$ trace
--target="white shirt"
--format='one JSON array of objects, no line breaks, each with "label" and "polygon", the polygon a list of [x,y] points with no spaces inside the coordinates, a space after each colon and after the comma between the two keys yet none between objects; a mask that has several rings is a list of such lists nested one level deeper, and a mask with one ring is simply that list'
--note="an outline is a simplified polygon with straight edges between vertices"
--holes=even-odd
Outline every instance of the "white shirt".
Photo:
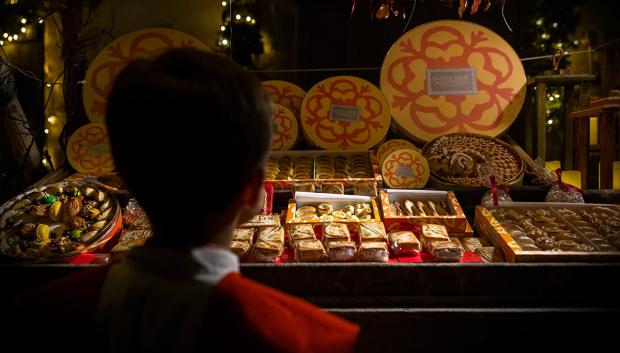
[{"label": "white shirt", "polygon": [[207,246],[192,249],[191,254],[192,258],[204,268],[198,273],[194,277],[197,281],[201,281],[210,286],[215,286],[225,277],[231,273],[239,272],[239,259],[234,253],[227,249],[218,247],[211,247]]}]

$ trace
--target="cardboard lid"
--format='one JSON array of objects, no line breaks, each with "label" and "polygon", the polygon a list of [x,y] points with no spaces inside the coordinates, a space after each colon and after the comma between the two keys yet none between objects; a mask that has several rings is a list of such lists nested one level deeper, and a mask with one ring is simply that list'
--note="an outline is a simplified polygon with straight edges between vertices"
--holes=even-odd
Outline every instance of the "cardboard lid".
[{"label": "cardboard lid", "polygon": [[429,178],[430,173],[428,164],[426,158],[423,157],[421,153],[411,149],[397,149],[386,156],[382,164],[382,173],[384,181],[389,187],[396,188],[421,188],[425,186]]},{"label": "cardboard lid", "polygon": [[271,149],[273,151],[282,151],[291,149],[295,144],[298,137],[299,129],[297,120],[291,111],[285,107],[279,104],[273,103],[273,110],[274,114],[273,117],[274,131]]},{"label": "cardboard lid", "polygon": [[306,93],[302,88],[290,82],[277,80],[262,81],[263,86],[274,102],[284,106],[290,110],[295,116],[299,116],[300,109],[302,101]]},{"label": "cardboard lid", "polygon": [[79,172],[91,175],[98,176],[111,172],[115,168],[109,142],[107,129],[104,124],[98,123],[91,123],[81,127],[74,132],[68,140],[67,149],[67,158],[71,166]]},{"label": "cardboard lid", "polygon": [[335,76],[320,82],[310,89],[304,98],[301,109],[301,123],[304,134],[312,143],[321,148],[332,150],[367,150],[381,142],[385,137],[390,125],[391,118],[387,102],[379,89],[368,81],[353,76]]},{"label": "cardboard lid", "polygon": [[105,111],[107,103],[107,98],[113,82],[119,71],[131,61],[137,58],[154,57],[168,49],[179,47],[190,47],[209,51],[208,47],[195,37],[180,31],[164,28],[149,28],[128,33],[116,39],[101,49],[88,68],[83,89],[83,102],[87,115],[91,122],[104,122]]},{"label": "cardboard lid", "polygon": [[381,71],[380,86],[388,101],[396,127],[409,137],[418,141],[427,142],[440,135],[457,132],[471,132],[495,137],[507,130],[516,118],[524,102],[526,81],[525,73],[519,57],[508,43],[498,35],[485,27],[465,21],[443,20],[428,23],[418,26],[401,36],[392,46],[385,57]]},{"label": "cardboard lid", "polygon": [[377,158],[381,166],[383,158],[393,151],[397,149],[412,149],[420,152],[421,150],[416,146],[412,143],[406,140],[400,139],[393,139],[387,141],[380,145],[380,146],[377,150]]}]

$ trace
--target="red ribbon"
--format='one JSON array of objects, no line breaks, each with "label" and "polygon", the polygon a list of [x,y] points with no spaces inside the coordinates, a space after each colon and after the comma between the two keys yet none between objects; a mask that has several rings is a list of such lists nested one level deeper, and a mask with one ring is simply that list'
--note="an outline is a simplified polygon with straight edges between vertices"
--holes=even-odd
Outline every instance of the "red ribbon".
[{"label": "red ribbon", "polygon": [[[491,189],[492,193],[493,203],[494,206],[498,206],[498,201],[499,203],[498,196],[498,186],[496,182],[495,177],[494,175],[489,176],[489,177],[491,184]],[[509,192],[509,188],[505,186],[501,189],[507,193]]]},{"label": "red ribbon", "polygon": [[561,190],[565,191],[566,192],[570,189],[572,189],[580,193],[584,192],[579,188],[573,185],[569,184],[563,182],[561,178],[562,172],[561,168],[557,168],[555,171],[557,178],[557,182]]}]

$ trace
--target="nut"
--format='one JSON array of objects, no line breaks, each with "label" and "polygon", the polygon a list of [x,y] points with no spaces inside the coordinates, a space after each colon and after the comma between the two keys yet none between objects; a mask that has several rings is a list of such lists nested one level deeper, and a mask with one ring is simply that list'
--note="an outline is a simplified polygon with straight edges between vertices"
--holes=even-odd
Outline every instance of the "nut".
[{"label": "nut", "polygon": [[20,234],[24,236],[35,233],[34,232],[37,227],[37,225],[33,223],[27,223],[22,226],[20,230]]},{"label": "nut", "polygon": [[77,216],[80,211],[82,206],[81,201],[82,200],[76,197],[71,197],[64,205],[62,214],[62,218],[64,223],[70,223],[73,218]]}]

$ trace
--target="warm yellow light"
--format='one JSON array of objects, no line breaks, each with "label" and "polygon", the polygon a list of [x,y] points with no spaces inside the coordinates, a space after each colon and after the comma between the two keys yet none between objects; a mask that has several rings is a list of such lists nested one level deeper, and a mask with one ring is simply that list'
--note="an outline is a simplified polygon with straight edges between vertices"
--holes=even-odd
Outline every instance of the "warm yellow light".
[{"label": "warm yellow light", "polygon": [[227,2],[226,1],[222,1],[221,5],[224,7],[227,6]]},{"label": "warm yellow light", "polygon": [[596,117],[590,117],[590,122],[589,120],[590,127],[589,132],[590,130],[589,142],[590,140],[590,145],[598,145],[598,118]]},{"label": "warm yellow light", "polygon": [[536,21],[536,25],[540,26],[541,24],[542,26],[543,21],[543,20],[544,19],[540,18]]},{"label": "warm yellow light", "polygon": [[24,18],[23,18],[20,20],[21,24],[26,24],[27,22],[28,21]]},{"label": "warm yellow light", "polygon": [[6,38],[10,37],[9,36],[9,34],[5,32],[4,34],[3,32],[3,37]]},{"label": "warm yellow light", "polygon": [[17,34],[14,34],[13,37],[14,40],[18,40],[18,38],[19,38]]},{"label": "warm yellow light", "polygon": [[228,40],[227,39],[223,39],[222,42],[223,45],[226,46],[229,44]]},{"label": "warm yellow light", "polygon": [[255,18],[254,20],[253,18],[251,21],[251,24],[255,24],[256,22]]},{"label": "warm yellow light", "polygon": [[43,158],[42,160],[42,164],[46,166],[48,162],[46,158]]},{"label": "warm yellow light", "polygon": [[581,188],[581,175],[580,171],[574,170],[571,170],[567,171],[563,171],[562,174],[562,181],[567,184],[568,184]]},{"label": "warm yellow light", "polygon": [[239,14],[238,14],[235,16],[236,20],[240,20],[241,19],[241,15]]},{"label": "warm yellow light", "polygon": [[554,97],[557,99],[561,98],[559,97],[561,96],[557,93],[553,95],[555,96]]},{"label": "warm yellow light", "polygon": [[55,124],[57,118],[53,115],[51,117],[50,115],[47,119],[47,121],[51,124]]},{"label": "warm yellow light", "polygon": [[11,36],[8,37],[9,42],[12,42],[13,41],[13,37]]},{"label": "warm yellow light", "polygon": [[553,120],[551,119],[550,119],[547,121],[548,125],[552,125],[553,124]]},{"label": "warm yellow light", "polygon": [[27,29],[26,27],[21,27],[21,29],[20,29],[22,33],[26,33]]},{"label": "warm yellow light", "polygon": [[50,83],[46,83],[46,87],[49,87],[47,88],[52,87],[52,84]]},{"label": "warm yellow light", "polygon": [[246,16],[245,20],[247,21],[245,22],[249,22],[253,19],[249,16]]},{"label": "warm yellow light", "polygon": [[552,95],[550,98],[549,96],[549,101],[553,101],[554,99],[554,98]]},{"label": "warm yellow light", "polygon": [[47,128],[45,128],[44,131],[45,134],[49,134],[49,129]]},{"label": "warm yellow light", "polygon": [[613,186],[612,186],[614,190],[620,190],[620,161],[614,161],[613,164]]},{"label": "warm yellow light", "polygon": [[222,32],[226,30],[226,27],[225,26],[221,26],[220,29]]},{"label": "warm yellow light", "polygon": [[4,45],[4,41],[0,40],[0,46]]},{"label": "warm yellow light", "polygon": [[39,19],[38,23],[41,24],[44,22],[44,19]]},{"label": "warm yellow light", "polygon": [[556,169],[561,168],[561,162],[558,160],[552,160],[554,161],[549,161],[545,162],[545,168],[550,171],[554,172]]}]

